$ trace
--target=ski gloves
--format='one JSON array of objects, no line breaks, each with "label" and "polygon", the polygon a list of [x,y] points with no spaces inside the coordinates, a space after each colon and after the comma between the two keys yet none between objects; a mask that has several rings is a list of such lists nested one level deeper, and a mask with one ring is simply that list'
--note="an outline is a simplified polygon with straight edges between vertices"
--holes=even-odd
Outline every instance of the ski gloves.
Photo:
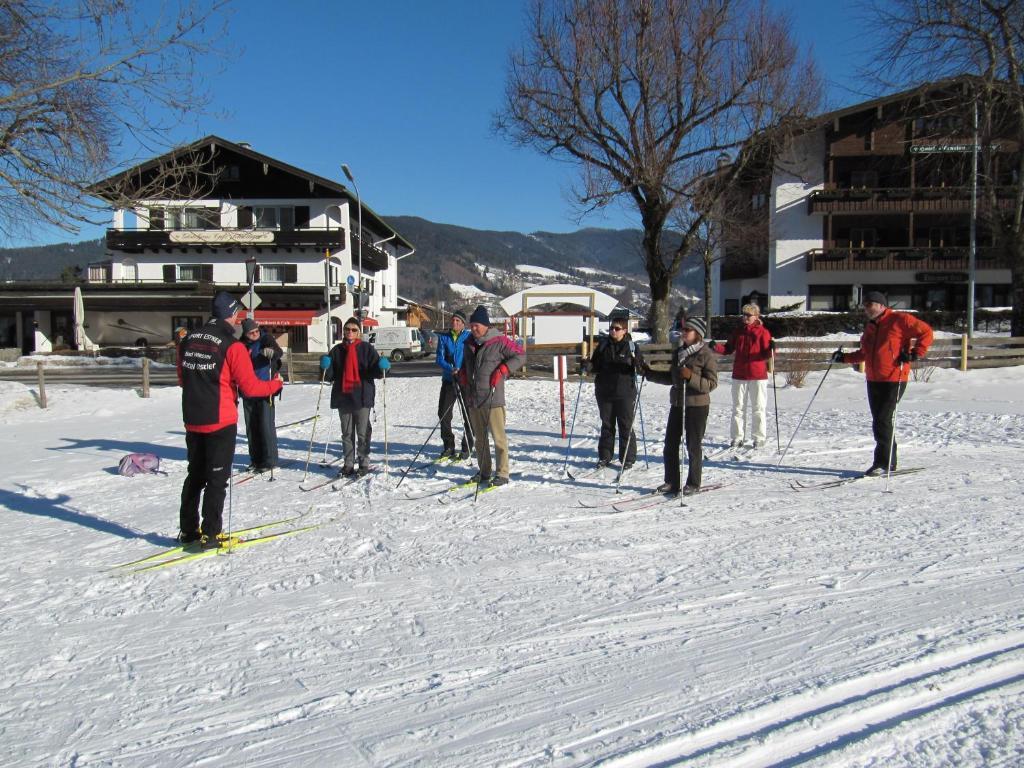
[{"label": "ski gloves", "polygon": [[490,387],[492,390],[496,388],[500,382],[509,376],[509,369],[505,363],[500,363],[491,374],[489,381]]},{"label": "ski gloves", "polygon": [[919,359],[918,352],[912,350],[912,351],[902,351],[897,358],[896,362],[900,364],[904,364],[916,361]]},{"label": "ski gloves", "polygon": [[388,371],[391,367],[391,363],[389,359],[382,357],[378,361],[378,366],[381,371]]},{"label": "ski gloves", "polygon": [[830,357],[832,363],[841,363],[845,362],[845,355],[840,346],[836,351],[832,353],[831,358]]}]

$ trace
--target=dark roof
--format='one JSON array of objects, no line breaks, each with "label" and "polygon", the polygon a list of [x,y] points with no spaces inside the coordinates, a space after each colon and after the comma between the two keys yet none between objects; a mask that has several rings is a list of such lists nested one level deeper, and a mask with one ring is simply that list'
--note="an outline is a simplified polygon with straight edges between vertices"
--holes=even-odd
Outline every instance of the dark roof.
[{"label": "dark roof", "polygon": [[385,220],[362,201],[343,184],[309,172],[253,150],[249,146],[228,141],[215,135],[209,135],[190,144],[178,147],[166,153],[90,185],[87,190],[90,194],[109,202],[119,199],[109,194],[107,190],[125,184],[131,175],[139,177],[189,153],[208,148],[212,151],[220,149],[252,161],[264,164],[280,172],[309,183],[316,197],[342,197],[354,204],[361,202],[364,221],[372,229],[380,231],[386,235],[395,235],[395,242],[411,251],[415,249],[407,240],[393,229]]},{"label": "dark roof", "polygon": [[963,74],[942,80],[922,83],[912,88],[872,99],[825,113],[811,118],[812,129],[833,120],[889,104],[908,100],[916,96],[923,96],[935,91],[948,89],[960,85],[968,85],[977,83],[982,78],[972,75]]}]

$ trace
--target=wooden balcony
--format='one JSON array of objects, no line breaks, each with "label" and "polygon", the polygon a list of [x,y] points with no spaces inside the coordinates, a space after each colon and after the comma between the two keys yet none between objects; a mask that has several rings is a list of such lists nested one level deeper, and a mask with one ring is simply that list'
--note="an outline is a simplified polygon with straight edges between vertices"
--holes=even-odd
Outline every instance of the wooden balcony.
[{"label": "wooden balcony", "polygon": [[339,249],[344,248],[347,233],[342,229],[263,230],[223,228],[219,229],[179,230],[148,230],[108,229],[106,235],[106,247],[111,250],[129,253],[140,253],[147,250],[164,250],[168,251],[201,248],[237,248],[243,250],[250,248],[258,249],[289,248]]},{"label": "wooden balcony", "polygon": [[[963,271],[968,270],[969,252],[967,247],[954,247],[936,248],[929,247],[903,248],[877,247],[867,248],[827,247],[809,250],[806,254],[806,270],[810,272],[833,271],[926,271],[930,272]],[[1010,268],[1009,258],[995,248],[979,247],[976,252],[976,268],[981,269]]]},{"label": "wooden balcony", "polygon": [[[808,210],[809,214],[822,213],[842,214],[920,212],[970,213],[971,191],[969,187],[944,187],[854,188],[814,190],[808,198]],[[1016,192],[1015,187],[1000,187],[996,189],[998,207],[1002,209],[1009,208],[1014,204]],[[979,210],[988,204],[983,190],[979,188],[978,197]]]}]

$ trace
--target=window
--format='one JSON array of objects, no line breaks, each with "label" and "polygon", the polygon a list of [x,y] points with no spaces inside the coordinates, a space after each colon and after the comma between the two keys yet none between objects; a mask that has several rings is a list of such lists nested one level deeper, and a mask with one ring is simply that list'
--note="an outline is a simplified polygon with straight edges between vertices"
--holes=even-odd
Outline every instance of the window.
[{"label": "window", "polygon": [[200,327],[204,324],[204,317],[199,314],[194,316],[172,316],[171,321],[171,335],[174,339],[174,335],[178,328],[183,328],[187,331],[191,331]]},{"label": "window", "polygon": [[168,264],[163,266],[163,277],[165,283],[186,282],[212,281],[213,277],[213,264],[192,264],[180,265]]},{"label": "window", "polygon": [[219,209],[207,207],[185,207],[181,208],[166,208],[164,221],[166,228],[173,230],[195,230],[220,229],[220,216]]},{"label": "window", "polygon": [[258,282],[262,284],[278,284],[293,283],[297,282],[297,265],[293,264],[265,264],[259,265]]},{"label": "window", "polygon": [[761,191],[751,196],[751,208],[754,210],[759,210],[765,207],[767,200],[767,195]]},{"label": "window", "polygon": [[956,232],[954,227],[933,227],[929,229],[929,247],[948,247],[955,246],[956,242]]},{"label": "window", "polygon": [[851,187],[856,188],[873,188],[878,186],[878,175],[876,171],[852,171],[850,175],[851,182]]},{"label": "window", "polygon": [[876,243],[876,230],[873,228],[851,228],[850,233],[850,246],[853,248],[867,248],[874,247]]},{"label": "window", "polygon": [[276,229],[278,225],[278,209],[271,207],[255,207],[252,209],[255,229]]}]

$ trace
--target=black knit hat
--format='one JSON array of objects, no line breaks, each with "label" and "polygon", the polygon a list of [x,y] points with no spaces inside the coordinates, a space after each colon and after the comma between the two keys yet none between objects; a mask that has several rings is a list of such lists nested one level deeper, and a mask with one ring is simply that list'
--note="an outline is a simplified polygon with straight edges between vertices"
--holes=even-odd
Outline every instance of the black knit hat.
[{"label": "black knit hat", "polygon": [[241,310],[242,306],[237,300],[228,293],[224,291],[220,291],[215,296],[212,303],[212,316],[217,319],[226,319],[231,317],[236,313]]},{"label": "black knit hat", "polygon": [[880,304],[884,306],[888,306],[887,296],[880,291],[873,291],[866,291],[863,296],[862,303],[866,303],[871,302]]},{"label": "black knit hat", "polygon": [[259,324],[251,318],[246,318],[242,323],[241,327],[243,333],[248,333],[259,329]]},{"label": "black knit hat", "polygon": [[465,312],[462,310],[456,310],[452,315],[452,319],[458,318],[466,325],[467,318]]},{"label": "black knit hat", "polygon": [[490,326],[491,324],[487,308],[483,305],[478,305],[473,312],[469,319],[469,323],[477,323],[483,325]]}]

